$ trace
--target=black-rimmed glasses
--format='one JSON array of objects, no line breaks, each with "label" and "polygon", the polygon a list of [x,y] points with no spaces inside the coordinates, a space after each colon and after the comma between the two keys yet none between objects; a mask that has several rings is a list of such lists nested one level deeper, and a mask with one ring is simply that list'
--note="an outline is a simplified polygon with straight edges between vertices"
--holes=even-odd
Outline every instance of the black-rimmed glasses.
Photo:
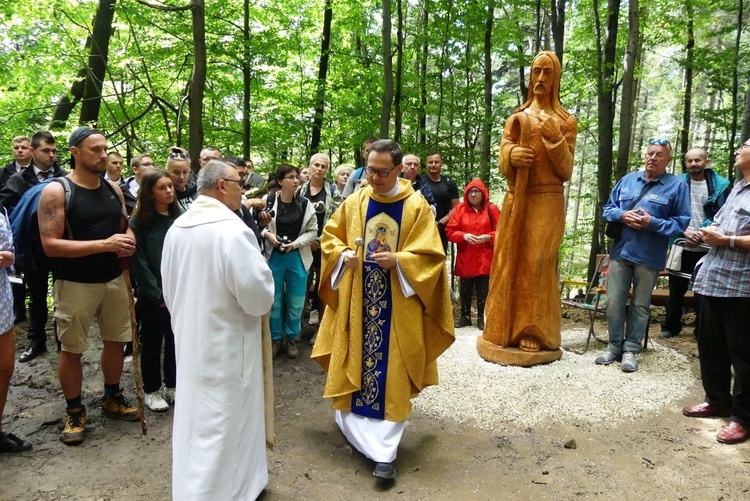
[{"label": "black-rimmed glasses", "polygon": [[241,189],[244,183],[242,179],[236,179],[224,178],[220,178],[226,182],[230,182],[237,183]]},{"label": "black-rimmed glasses", "polygon": [[390,169],[382,170],[377,170],[373,169],[368,166],[369,167],[365,167],[365,171],[368,176],[377,176],[381,178],[385,178],[389,176],[391,172],[397,168],[398,166],[394,167]]}]

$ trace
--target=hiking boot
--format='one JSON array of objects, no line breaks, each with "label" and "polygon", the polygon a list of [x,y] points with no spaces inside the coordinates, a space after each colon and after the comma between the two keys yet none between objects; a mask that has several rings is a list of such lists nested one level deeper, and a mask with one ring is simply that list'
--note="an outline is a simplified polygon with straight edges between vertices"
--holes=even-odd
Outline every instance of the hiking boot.
[{"label": "hiking boot", "polygon": [[668,330],[662,330],[659,335],[659,338],[664,339],[666,339],[674,337],[679,335]]},{"label": "hiking boot", "polygon": [[125,397],[121,388],[119,391],[114,394],[105,396],[102,401],[102,410],[104,414],[114,418],[129,421],[138,421],[140,418],[139,408],[131,406]]},{"label": "hiking boot", "polygon": [[15,435],[10,433],[0,432],[0,452],[17,453],[32,449],[32,444],[29,442],[20,438]]},{"label": "hiking boot", "polygon": [[600,365],[608,365],[620,359],[620,356],[608,351],[595,359],[595,364]]},{"label": "hiking boot", "polygon": [[289,358],[294,359],[298,358],[299,354],[298,350],[296,346],[296,342],[292,339],[288,339],[286,345],[286,353]]},{"label": "hiking boot", "polygon": [[469,317],[467,316],[462,316],[455,324],[456,329],[457,328],[461,328],[469,326],[471,326],[471,321]]},{"label": "hiking boot", "polygon": [[311,327],[312,326],[318,325],[320,321],[319,310],[312,310],[310,314],[308,323]]},{"label": "hiking boot", "polygon": [[84,438],[86,417],[86,410],[84,405],[78,408],[67,409],[66,419],[62,434],[62,442],[67,445],[77,445],[83,442]]},{"label": "hiking boot", "polygon": [[631,352],[625,352],[622,357],[621,371],[626,372],[634,372],[638,370],[638,366],[637,361],[636,354]]},{"label": "hiking boot", "polygon": [[144,396],[144,402],[147,407],[152,411],[157,412],[163,412],[169,410],[169,405],[163,397],[162,398],[161,392],[157,391],[156,392],[148,393]]},{"label": "hiking boot", "polygon": [[276,358],[281,350],[282,342],[281,340],[273,340],[272,343],[272,358]]}]

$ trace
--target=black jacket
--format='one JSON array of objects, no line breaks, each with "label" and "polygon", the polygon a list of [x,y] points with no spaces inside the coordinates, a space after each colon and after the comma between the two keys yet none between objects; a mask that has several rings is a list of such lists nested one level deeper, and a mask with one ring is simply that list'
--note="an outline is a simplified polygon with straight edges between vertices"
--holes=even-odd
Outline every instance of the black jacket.
[{"label": "black jacket", "polygon": [[[7,211],[10,215],[24,193],[30,188],[40,182],[32,166],[30,166],[25,169],[10,176],[5,185],[0,191],[0,203]],[[56,163],[51,167],[52,177],[61,177],[65,176],[69,173],[61,169],[59,165]]]},{"label": "black jacket", "polygon": [[10,177],[18,171],[17,165],[15,161],[12,161],[6,165],[3,169],[0,169],[0,191],[4,187]]}]

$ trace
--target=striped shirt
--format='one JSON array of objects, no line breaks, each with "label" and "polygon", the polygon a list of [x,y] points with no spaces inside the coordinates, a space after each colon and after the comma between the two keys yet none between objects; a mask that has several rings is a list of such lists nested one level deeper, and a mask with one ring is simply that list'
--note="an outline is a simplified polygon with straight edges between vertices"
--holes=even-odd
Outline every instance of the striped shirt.
[{"label": "striped shirt", "polygon": [[[698,270],[693,288],[694,292],[707,296],[720,297],[750,297],[750,250],[724,246],[712,247],[709,253],[696,265]],[[740,181],[733,188],[726,203],[715,216],[713,226],[717,226],[722,234],[729,236],[739,236],[750,235],[750,182]]]}]

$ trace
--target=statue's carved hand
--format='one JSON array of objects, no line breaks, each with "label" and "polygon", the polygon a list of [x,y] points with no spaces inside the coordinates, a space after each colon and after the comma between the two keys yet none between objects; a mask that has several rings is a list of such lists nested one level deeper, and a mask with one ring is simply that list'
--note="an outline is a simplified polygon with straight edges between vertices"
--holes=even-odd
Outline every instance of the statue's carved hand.
[{"label": "statue's carved hand", "polygon": [[533,149],[521,146],[514,146],[510,154],[510,163],[512,167],[526,169],[532,167],[534,160],[534,151]]},{"label": "statue's carved hand", "polygon": [[555,116],[547,114],[539,116],[542,135],[548,140],[554,143],[560,142],[563,138],[559,121]]}]

